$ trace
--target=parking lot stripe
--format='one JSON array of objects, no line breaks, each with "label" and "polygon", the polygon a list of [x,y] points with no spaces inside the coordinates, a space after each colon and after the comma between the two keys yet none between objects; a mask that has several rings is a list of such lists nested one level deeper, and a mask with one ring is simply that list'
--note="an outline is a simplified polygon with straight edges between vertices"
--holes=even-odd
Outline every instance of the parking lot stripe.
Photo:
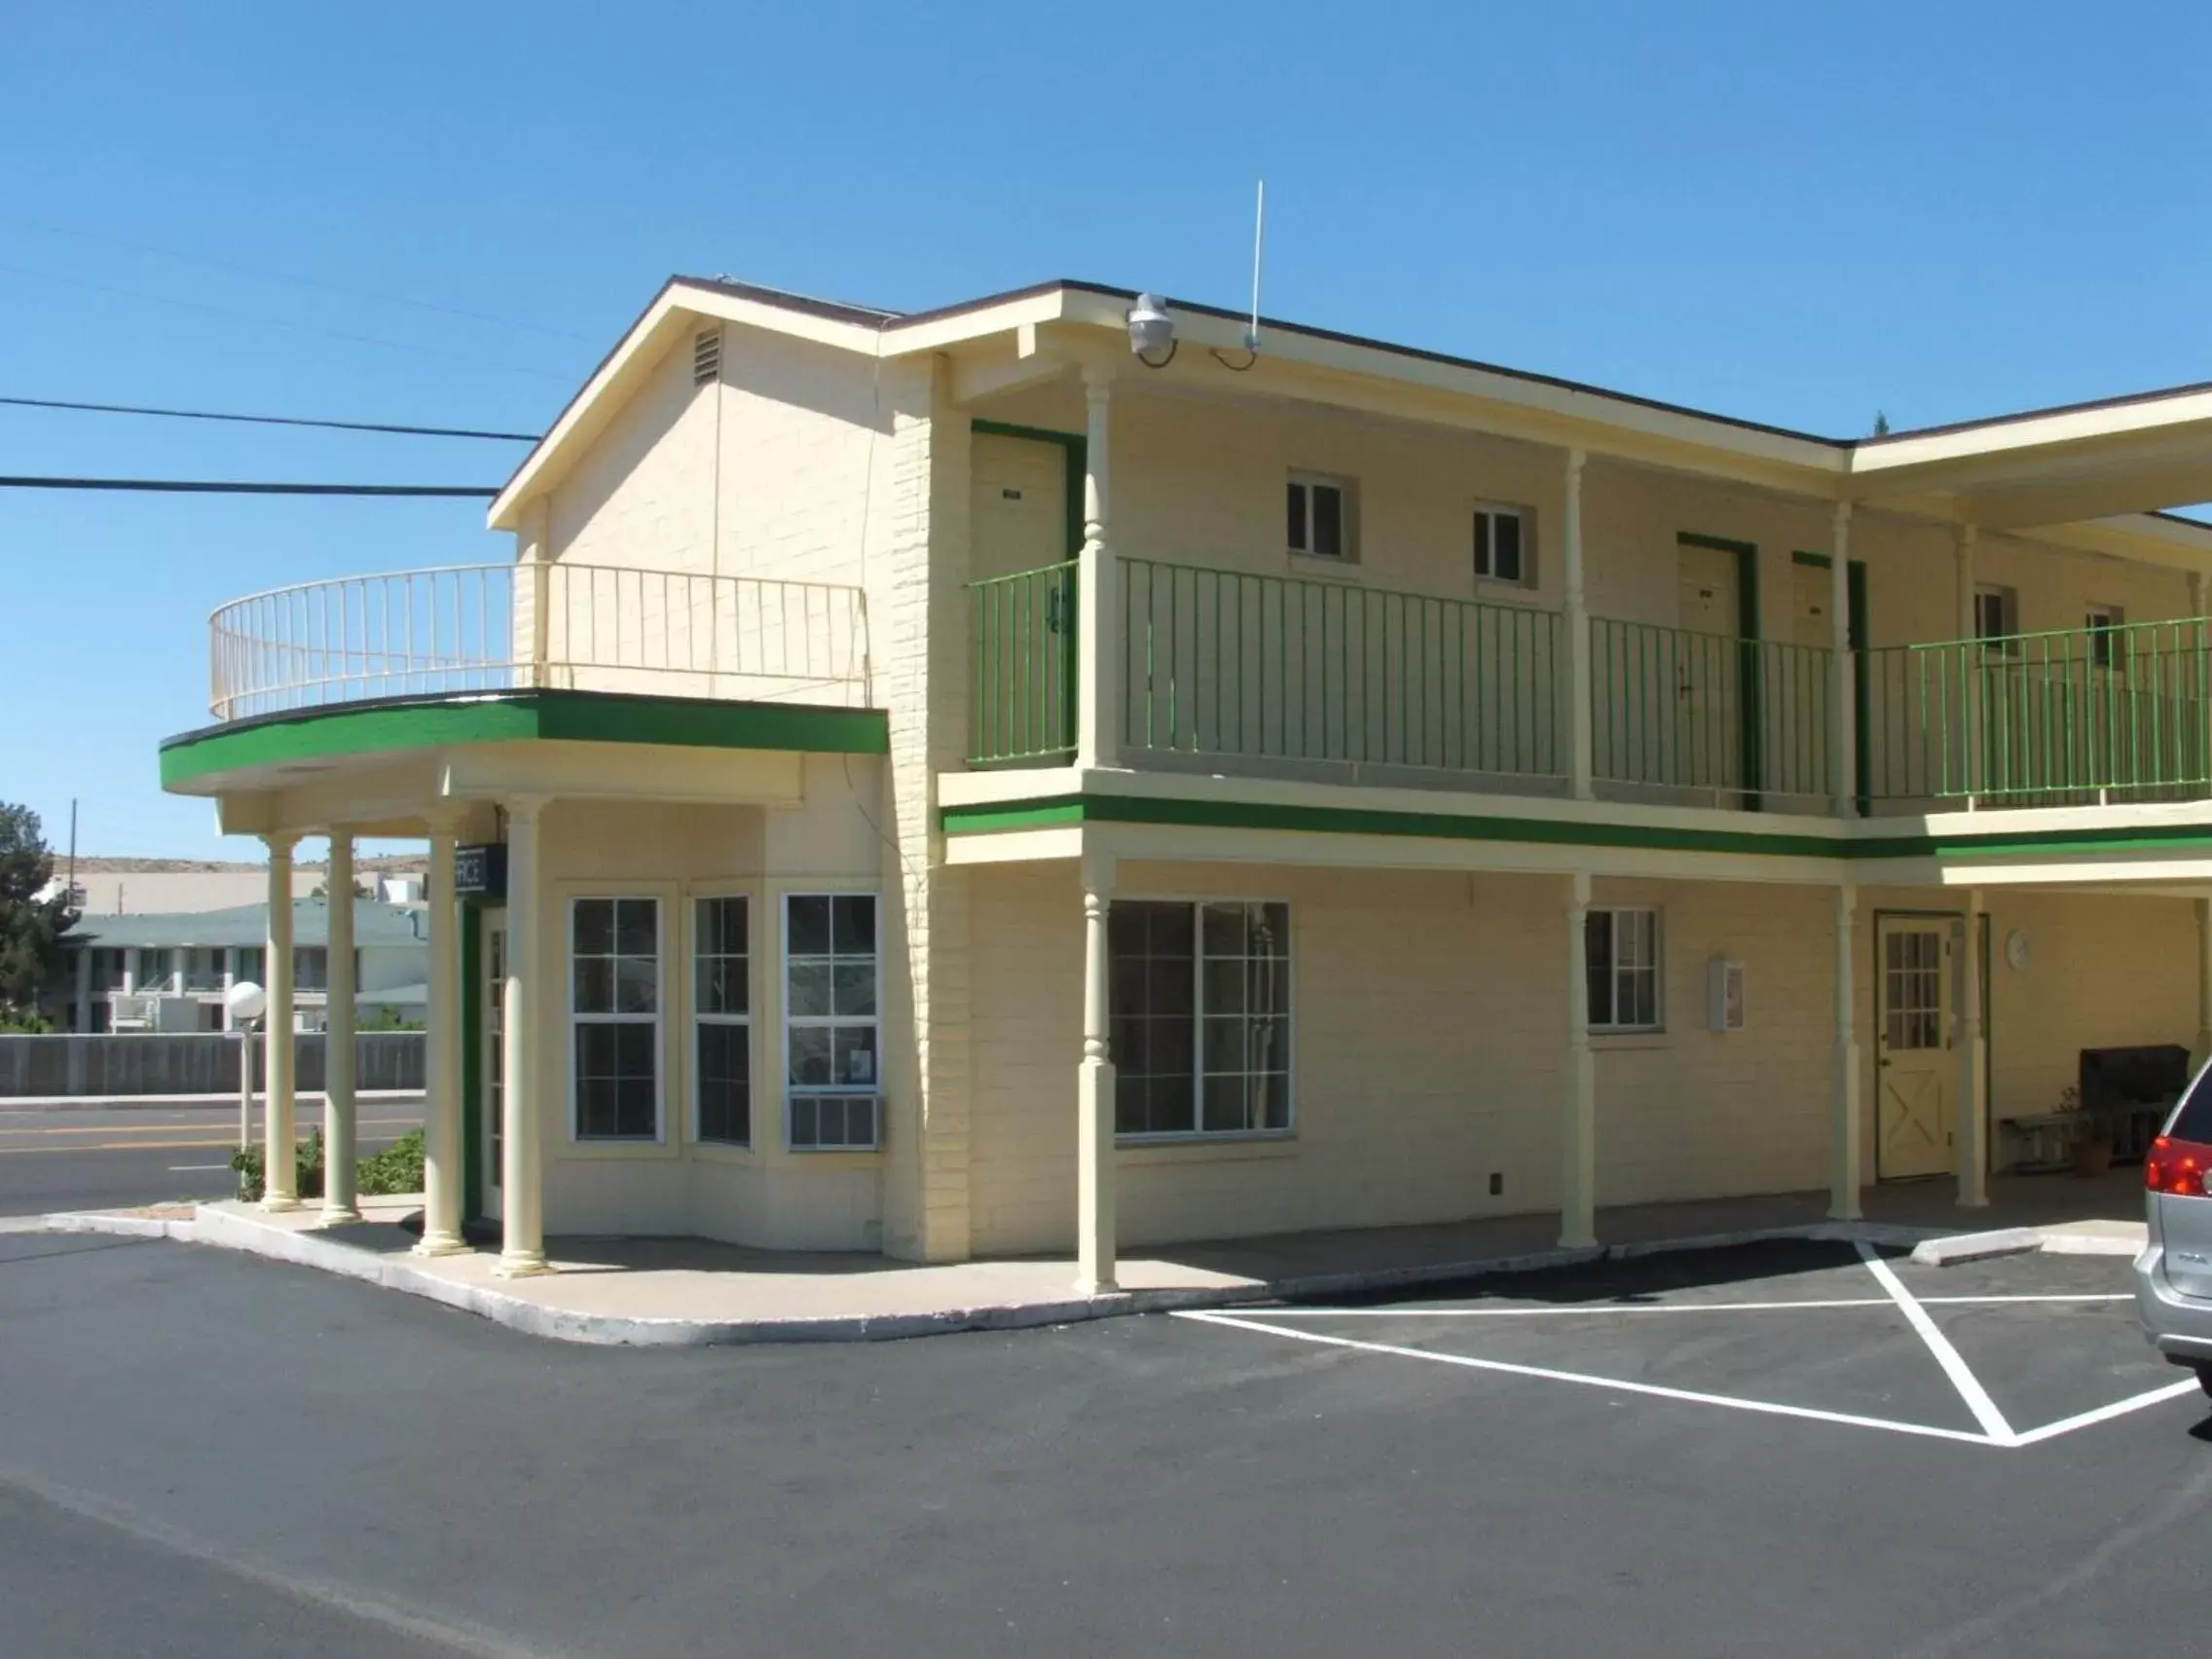
[{"label": "parking lot stripe", "polygon": [[2013,1442],[1984,1434],[1677,1388],[1341,1337],[1211,1310],[1175,1310],[1173,1317],[1277,1336],[1329,1346],[1625,1392],[1687,1403],[1719,1406],[1752,1413],[1869,1428],[1977,1445],[2009,1446]]},{"label": "parking lot stripe", "polygon": [[2025,1447],[2195,1392],[2200,1386],[2194,1380],[2170,1384],[2015,1435],[2011,1444],[2017,1447]]},{"label": "parking lot stripe", "polygon": [[[1581,1304],[1568,1306],[1489,1308],[1444,1307],[1338,1308],[1288,1308],[1268,1309],[1272,1318],[1388,1318],[1444,1317],[1497,1318],[1585,1316],[1610,1314],[1691,1313],[1840,1309],[1893,1308],[1893,1298],[1877,1297],[1707,1303]],[[2133,1300],[2128,1293],[2064,1293],[2032,1295],[1969,1295],[1918,1298],[1921,1306],[1982,1306],[2011,1304],[2106,1303]]]},{"label": "parking lot stripe", "polygon": [[1877,1252],[1862,1240],[1855,1247],[1872,1274],[1889,1294],[1951,1382],[1991,1442],[2012,1446],[2018,1442],[2009,1422],[1962,1357]]}]

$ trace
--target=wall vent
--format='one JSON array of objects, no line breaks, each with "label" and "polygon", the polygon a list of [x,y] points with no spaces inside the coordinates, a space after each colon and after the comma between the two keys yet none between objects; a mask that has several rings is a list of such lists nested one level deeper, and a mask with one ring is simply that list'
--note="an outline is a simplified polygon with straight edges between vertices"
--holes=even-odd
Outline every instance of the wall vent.
[{"label": "wall vent", "polygon": [[693,353],[693,378],[695,386],[707,384],[719,379],[721,356],[721,333],[719,329],[698,332],[695,336]]}]

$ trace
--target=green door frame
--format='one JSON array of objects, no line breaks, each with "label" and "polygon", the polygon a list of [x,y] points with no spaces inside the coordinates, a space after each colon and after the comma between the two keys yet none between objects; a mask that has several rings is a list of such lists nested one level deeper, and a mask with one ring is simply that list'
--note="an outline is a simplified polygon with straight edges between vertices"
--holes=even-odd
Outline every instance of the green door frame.
[{"label": "green door frame", "polygon": [[1760,739],[1763,728],[1763,703],[1759,672],[1760,611],[1758,550],[1755,543],[1693,532],[1677,532],[1677,544],[1732,553],[1737,560],[1738,616],[1737,685],[1739,756],[1745,811],[1762,811],[1763,763]]},{"label": "green door frame", "polygon": [[483,1140],[484,1106],[482,1066],[483,1015],[483,900],[465,896],[461,903],[461,1023],[462,1098],[461,1104],[463,1220],[480,1222],[486,1219]]}]

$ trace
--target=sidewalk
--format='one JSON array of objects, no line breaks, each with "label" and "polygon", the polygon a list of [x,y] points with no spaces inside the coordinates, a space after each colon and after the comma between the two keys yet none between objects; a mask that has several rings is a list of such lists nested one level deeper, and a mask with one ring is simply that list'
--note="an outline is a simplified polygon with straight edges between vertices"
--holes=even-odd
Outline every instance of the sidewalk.
[{"label": "sidewalk", "polygon": [[1857,1239],[1905,1246],[1932,1237],[2009,1227],[2093,1223],[2112,1230],[2141,1223],[2140,1178],[2132,1169],[2093,1183],[2055,1175],[1993,1180],[1989,1209],[1958,1209],[1945,1183],[1870,1190],[1863,1223],[1827,1222],[1823,1195],[1803,1194],[1617,1208],[1601,1212],[1599,1248],[1565,1251],[1556,1244],[1556,1216],[1534,1215],[1452,1224],[1239,1238],[1137,1250],[1121,1260],[1117,1292],[1090,1298],[1076,1294],[1068,1259],[1038,1258],[924,1266],[875,1256],[769,1252],[695,1238],[552,1238],[547,1244],[558,1272],[511,1281],[496,1276],[496,1250],[424,1260],[412,1254],[420,1197],[364,1198],[362,1223],[324,1229],[314,1207],[276,1215],[232,1200],[199,1205],[193,1216],[120,1212],[50,1217],[54,1228],[188,1239],[293,1262],[429,1298],[535,1335],[599,1345],[683,1346],[772,1341],[866,1340],[1061,1323],[1115,1314],[1370,1291],[1617,1255],[1790,1237]]},{"label": "sidewalk", "polygon": [[[0,1095],[0,1114],[14,1108],[41,1110],[69,1109],[121,1110],[203,1107],[236,1109],[240,1096],[236,1090],[217,1093],[120,1095]],[[356,1102],[419,1104],[425,1098],[423,1089],[357,1089]],[[297,1091],[295,1099],[302,1108],[313,1102],[319,1108],[326,1100],[320,1089]],[[254,1104],[257,1120],[266,1105],[266,1095],[257,1089]]]}]

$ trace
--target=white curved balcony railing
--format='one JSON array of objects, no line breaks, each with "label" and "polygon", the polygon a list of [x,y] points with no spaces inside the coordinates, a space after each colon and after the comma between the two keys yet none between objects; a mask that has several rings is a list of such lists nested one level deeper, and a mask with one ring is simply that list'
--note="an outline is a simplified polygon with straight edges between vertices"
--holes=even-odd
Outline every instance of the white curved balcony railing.
[{"label": "white curved balcony railing", "polygon": [[860,588],[819,583],[554,563],[441,568],[304,583],[235,600],[211,613],[211,711],[218,720],[385,697],[542,687],[862,707],[866,704],[866,617]]}]

